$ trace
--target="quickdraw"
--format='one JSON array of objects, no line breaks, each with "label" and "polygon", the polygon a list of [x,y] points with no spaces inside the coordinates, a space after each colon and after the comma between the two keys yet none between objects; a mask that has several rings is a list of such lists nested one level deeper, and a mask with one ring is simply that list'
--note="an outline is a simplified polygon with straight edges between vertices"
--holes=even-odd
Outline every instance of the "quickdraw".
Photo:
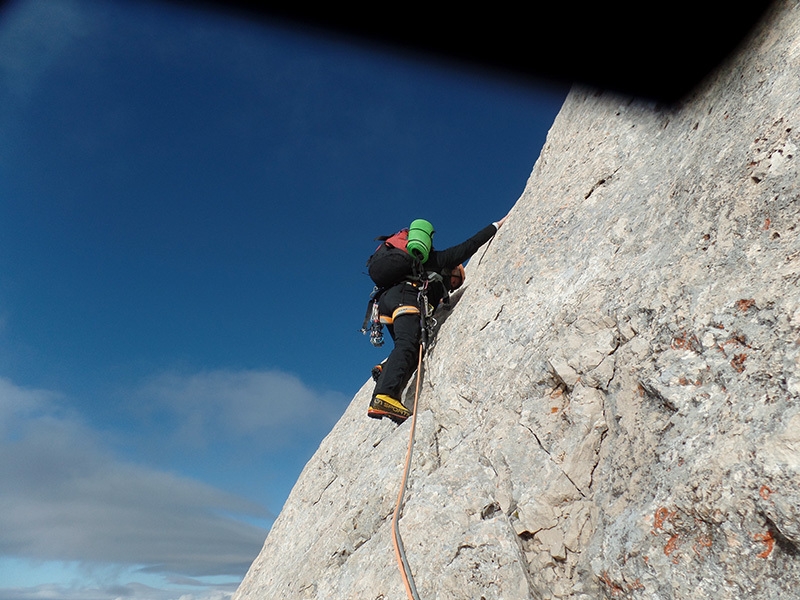
[{"label": "quickdraw", "polygon": [[428,303],[427,293],[428,282],[427,278],[419,288],[418,297],[418,305],[420,308],[420,317],[421,337],[422,343],[421,354],[427,346],[428,342],[436,323],[433,317],[435,308]]},{"label": "quickdraw", "polygon": [[379,299],[380,295],[384,290],[375,285],[370,296],[369,301],[364,321],[362,324],[361,333],[365,335],[369,332],[371,344],[376,347],[380,347],[384,345],[383,326],[380,320],[379,305]]},{"label": "quickdraw", "polygon": [[384,345],[383,326],[380,320],[379,305],[377,299],[372,302],[371,320],[370,323],[370,341],[373,346],[380,347]]}]

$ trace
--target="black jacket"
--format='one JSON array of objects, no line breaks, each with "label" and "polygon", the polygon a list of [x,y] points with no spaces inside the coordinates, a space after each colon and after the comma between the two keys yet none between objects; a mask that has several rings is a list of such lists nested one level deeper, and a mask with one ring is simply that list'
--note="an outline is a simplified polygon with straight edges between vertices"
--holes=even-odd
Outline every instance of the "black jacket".
[{"label": "black jacket", "polygon": [[450,271],[466,261],[476,253],[480,247],[492,238],[498,230],[494,224],[490,224],[464,242],[441,251],[432,248],[428,259],[423,265],[427,273],[435,273],[442,276],[442,281],[435,280],[430,283],[428,289],[428,301],[435,308],[450,289]]}]

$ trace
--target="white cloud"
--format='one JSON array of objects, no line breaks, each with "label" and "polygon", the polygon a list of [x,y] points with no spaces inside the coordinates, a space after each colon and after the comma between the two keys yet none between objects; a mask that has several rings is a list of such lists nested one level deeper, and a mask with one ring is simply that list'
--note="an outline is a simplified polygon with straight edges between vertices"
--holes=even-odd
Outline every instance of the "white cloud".
[{"label": "white cloud", "polygon": [[[190,457],[203,469],[201,454],[185,452],[186,445],[207,446],[205,456],[219,456],[234,447],[233,458],[240,463],[242,455],[274,463],[270,449],[282,458],[293,443],[312,449],[341,415],[348,399],[339,393],[314,391],[294,376],[276,371],[215,371],[185,375],[165,374],[153,378],[129,397],[146,406],[145,415],[153,421],[136,423],[133,432],[101,431],[89,425],[63,395],[47,390],[23,388],[0,376],[0,562],[0,574],[8,560],[34,561],[44,565],[78,565],[82,575],[39,586],[48,579],[16,580],[19,587],[0,589],[0,600],[33,598],[114,600],[119,597],[147,600],[178,600],[182,595],[198,600],[222,600],[229,597],[235,585],[202,583],[212,576],[241,578],[266,538],[266,530],[251,524],[275,518],[265,507],[202,482],[175,473],[120,458],[111,446],[132,448],[131,434],[157,454],[169,448]],[[99,572],[113,572],[117,575],[96,578]]]},{"label": "white cloud", "polygon": [[341,393],[315,391],[294,376],[279,371],[230,371],[219,370],[188,375],[165,374],[151,380],[140,392],[144,402],[154,414],[166,412],[176,428],[176,433],[181,440],[196,446],[203,446],[215,440],[235,438],[247,440],[255,450],[274,447],[300,438],[318,439],[330,430],[346,408],[348,399]]},{"label": "white cloud", "polygon": [[192,479],[118,459],[105,443],[102,435],[88,427],[79,417],[58,407],[53,392],[23,389],[0,377],[0,513],[0,556],[17,556],[31,559],[145,565],[148,570],[195,576],[227,574],[242,575],[262,545],[266,531],[230,516],[267,518],[266,508]]},{"label": "white cloud", "polygon": [[127,583],[102,586],[87,586],[47,584],[35,586],[28,588],[0,588],[0,600],[119,600],[123,599],[128,600],[226,600],[232,597],[234,589],[222,589],[215,587],[188,591],[184,589],[164,589],[136,583]]}]

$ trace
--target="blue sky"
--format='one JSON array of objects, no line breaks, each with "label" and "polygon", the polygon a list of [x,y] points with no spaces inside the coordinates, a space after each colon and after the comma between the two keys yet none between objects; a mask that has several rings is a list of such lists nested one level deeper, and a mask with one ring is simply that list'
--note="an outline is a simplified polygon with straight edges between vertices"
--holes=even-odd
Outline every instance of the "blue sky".
[{"label": "blue sky", "polygon": [[359,331],[371,285],[363,267],[378,235],[390,233],[419,217],[434,222],[438,247],[454,245],[508,212],[521,192],[567,89],[544,83],[534,86],[258,20],[161,2],[19,0],[0,8],[0,482],[0,599],[225,599],[238,585],[308,458],[390,347],[377,351]]}]

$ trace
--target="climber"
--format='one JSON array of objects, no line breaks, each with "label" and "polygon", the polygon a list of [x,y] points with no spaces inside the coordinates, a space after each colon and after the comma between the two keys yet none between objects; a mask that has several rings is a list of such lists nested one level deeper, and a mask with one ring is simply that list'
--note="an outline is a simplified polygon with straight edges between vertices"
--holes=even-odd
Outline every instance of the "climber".
[{"label": "climber", "polygon": [[502,219],[487,226],[462,243],[441,251],[435,250],[432,245],[433,227],[426,221],[419,219],[414,221],[407,235],[407,252],[418,259],[417,269],[422,271],[380,291],[377,307],[380,314],[380,322],[386,326],[394,343],[394,348],[385,361],[372,370],[376,383],[368,410],[368,416],[379,419],[385,416],[400,424],[412,414],[400,401],[401,393],[416,368],[419,356],[422,330],[420,311],[429,308],[421,305],[420,288],[426,288],[427,304],[434,308],[453,290],[460,286],[464,278],[463,263],[476,253],[479,248],[493,237],[508,217]]}]

